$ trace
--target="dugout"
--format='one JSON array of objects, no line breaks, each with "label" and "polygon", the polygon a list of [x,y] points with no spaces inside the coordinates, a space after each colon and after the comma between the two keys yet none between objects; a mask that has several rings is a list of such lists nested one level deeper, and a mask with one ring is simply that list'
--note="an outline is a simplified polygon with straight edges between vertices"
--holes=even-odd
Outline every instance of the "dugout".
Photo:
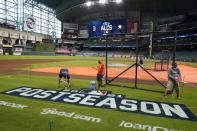
[{"label": "dugout", "polygon": [[25,45],[24,44],[23,40],[19,39],[16,39],[15,44],[13,46],[13,55],[21,55],[23,53]]},{"label": "dugout", "polygon": [[3,46],[4,45],[0,44],[0,55],[3,55]]},{"label": "dugout", "polygon": [[3,54],[6,55],[12,55],[13,54],[12,41],[9,37],[4,37],[2,41],[3,47]]}]

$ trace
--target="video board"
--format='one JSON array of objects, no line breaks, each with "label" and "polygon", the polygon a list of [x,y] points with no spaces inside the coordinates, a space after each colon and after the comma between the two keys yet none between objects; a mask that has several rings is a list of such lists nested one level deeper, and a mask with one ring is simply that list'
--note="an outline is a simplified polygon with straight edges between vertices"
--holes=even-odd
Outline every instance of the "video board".
[{"label": "video board", "polygon": [[88,25],[89,31],[89,36],[92,37],[100,37],[104,36],[108,34],[126,33],[127,29],[126,24],[127,26],[127,22],[126,19],[120,19],[116,20],[102,21],[98,20],[94,21],[90,21]]}]

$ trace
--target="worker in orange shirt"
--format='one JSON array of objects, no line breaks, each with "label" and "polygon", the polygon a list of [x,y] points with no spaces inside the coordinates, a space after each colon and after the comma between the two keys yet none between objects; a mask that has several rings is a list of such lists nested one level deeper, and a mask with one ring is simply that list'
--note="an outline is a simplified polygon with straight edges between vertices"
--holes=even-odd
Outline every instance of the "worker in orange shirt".
[{"label": "worker in orange shirt", "polygon": [[102,83],[103,75],[104,77],[104,72],[105,68],[104,65],[101,60],[98,60],[97,71],[97,76],[98,86],[98,90],[101,90]]}]

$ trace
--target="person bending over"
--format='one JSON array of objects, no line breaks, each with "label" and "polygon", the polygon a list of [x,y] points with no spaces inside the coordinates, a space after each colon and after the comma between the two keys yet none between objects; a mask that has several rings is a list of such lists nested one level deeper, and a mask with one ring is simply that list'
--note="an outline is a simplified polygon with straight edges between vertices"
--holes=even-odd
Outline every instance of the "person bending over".
[{"label": "person bending over", "polygon": [[66,83],[67,81],[67,86],[70,87],[70,77],[69,70],[66,68],[61,68],[59,72],[58,86],[59,88],[60,86],[60,82],[65,82]]}]

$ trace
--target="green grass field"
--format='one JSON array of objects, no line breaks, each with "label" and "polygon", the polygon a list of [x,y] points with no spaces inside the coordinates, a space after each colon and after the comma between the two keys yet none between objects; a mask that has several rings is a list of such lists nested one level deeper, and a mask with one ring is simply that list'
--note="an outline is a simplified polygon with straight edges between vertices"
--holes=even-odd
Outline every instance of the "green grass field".
[{"label": "green grass field", "polygon": [[[0,101],[5,101],[7,102],[20,104],[29,106],[27,108],[21,109],[14,108],[7,106],[0,105],[0,131],[68,131],[116,131],[146,130],[137,128],[136,124],[146,125],[163,127],[169,130],[172,129],[177,129],[172,131],[180,130],[183,131],[197,131],[197,122],[195,121],[181,120],[169,118],[146,115],[127,112],[123,112],[113,109],[109,109],[95,108],[63,103],[54,102],[32,99],[25,98],[0,94]],[[114,86],[105,86],[104,89],[112,91],[112,93],[117,94],[122,94],[126,95],[126,98],[141,100],[145,100],[163,102],[168,102],[173,103],[184,104],[190,109],[195,116],[197,116],[197,104],[196,100],[197,98],[196,91],[197,93],[197,88],[184,88],[183,96],[181,100],[176,100],[174,97],[170,96],[166,99],[162,99],[163,94],[144,90],[140,90],[127,88],[123,88]],[[0,74],[0,92],[12,89],[21,86],[28,86],[38,88],[42,88],[46,89],[57,90],[57,77],[46,76],[42,76],[19,74],[18,73],[9,75]],[[28,67],[24,69],[28,70],[30,66],[31,68],[47,67],[58,66],[65,64],[65,66],[93,66],[97,64],[95,60],[99,58],[91,57],[65,57],[61,56],[57,57],[53,56],[49,57],[39,56],[0,56],[0,60],[13,60],[22,59],[26,60],[33,59],[76,59],[76,61],[62,62],[57,62],[42,64],[33,64]],[[77,119],[69,118],[61,116],[50,114],[44,115],[40,113],[43,108],[54,108],[61,112],[74,112],[81,115],[96,117],[101,119],[101,122],[99,123]],[[73,89],[89,88],[90,80],[72,79],[71,82]],[[145,89],[149,89],[159,91],[163,91],[163,88],[158,85],[139,85],[139,87]],[[133,123],[133,127],[124,127],[120,125],[122,121]],[[184,63],[188,65],[196,66],[196,63]],[[159,131],[165,131],[167,130],[161,129],[156,130]]]}]

